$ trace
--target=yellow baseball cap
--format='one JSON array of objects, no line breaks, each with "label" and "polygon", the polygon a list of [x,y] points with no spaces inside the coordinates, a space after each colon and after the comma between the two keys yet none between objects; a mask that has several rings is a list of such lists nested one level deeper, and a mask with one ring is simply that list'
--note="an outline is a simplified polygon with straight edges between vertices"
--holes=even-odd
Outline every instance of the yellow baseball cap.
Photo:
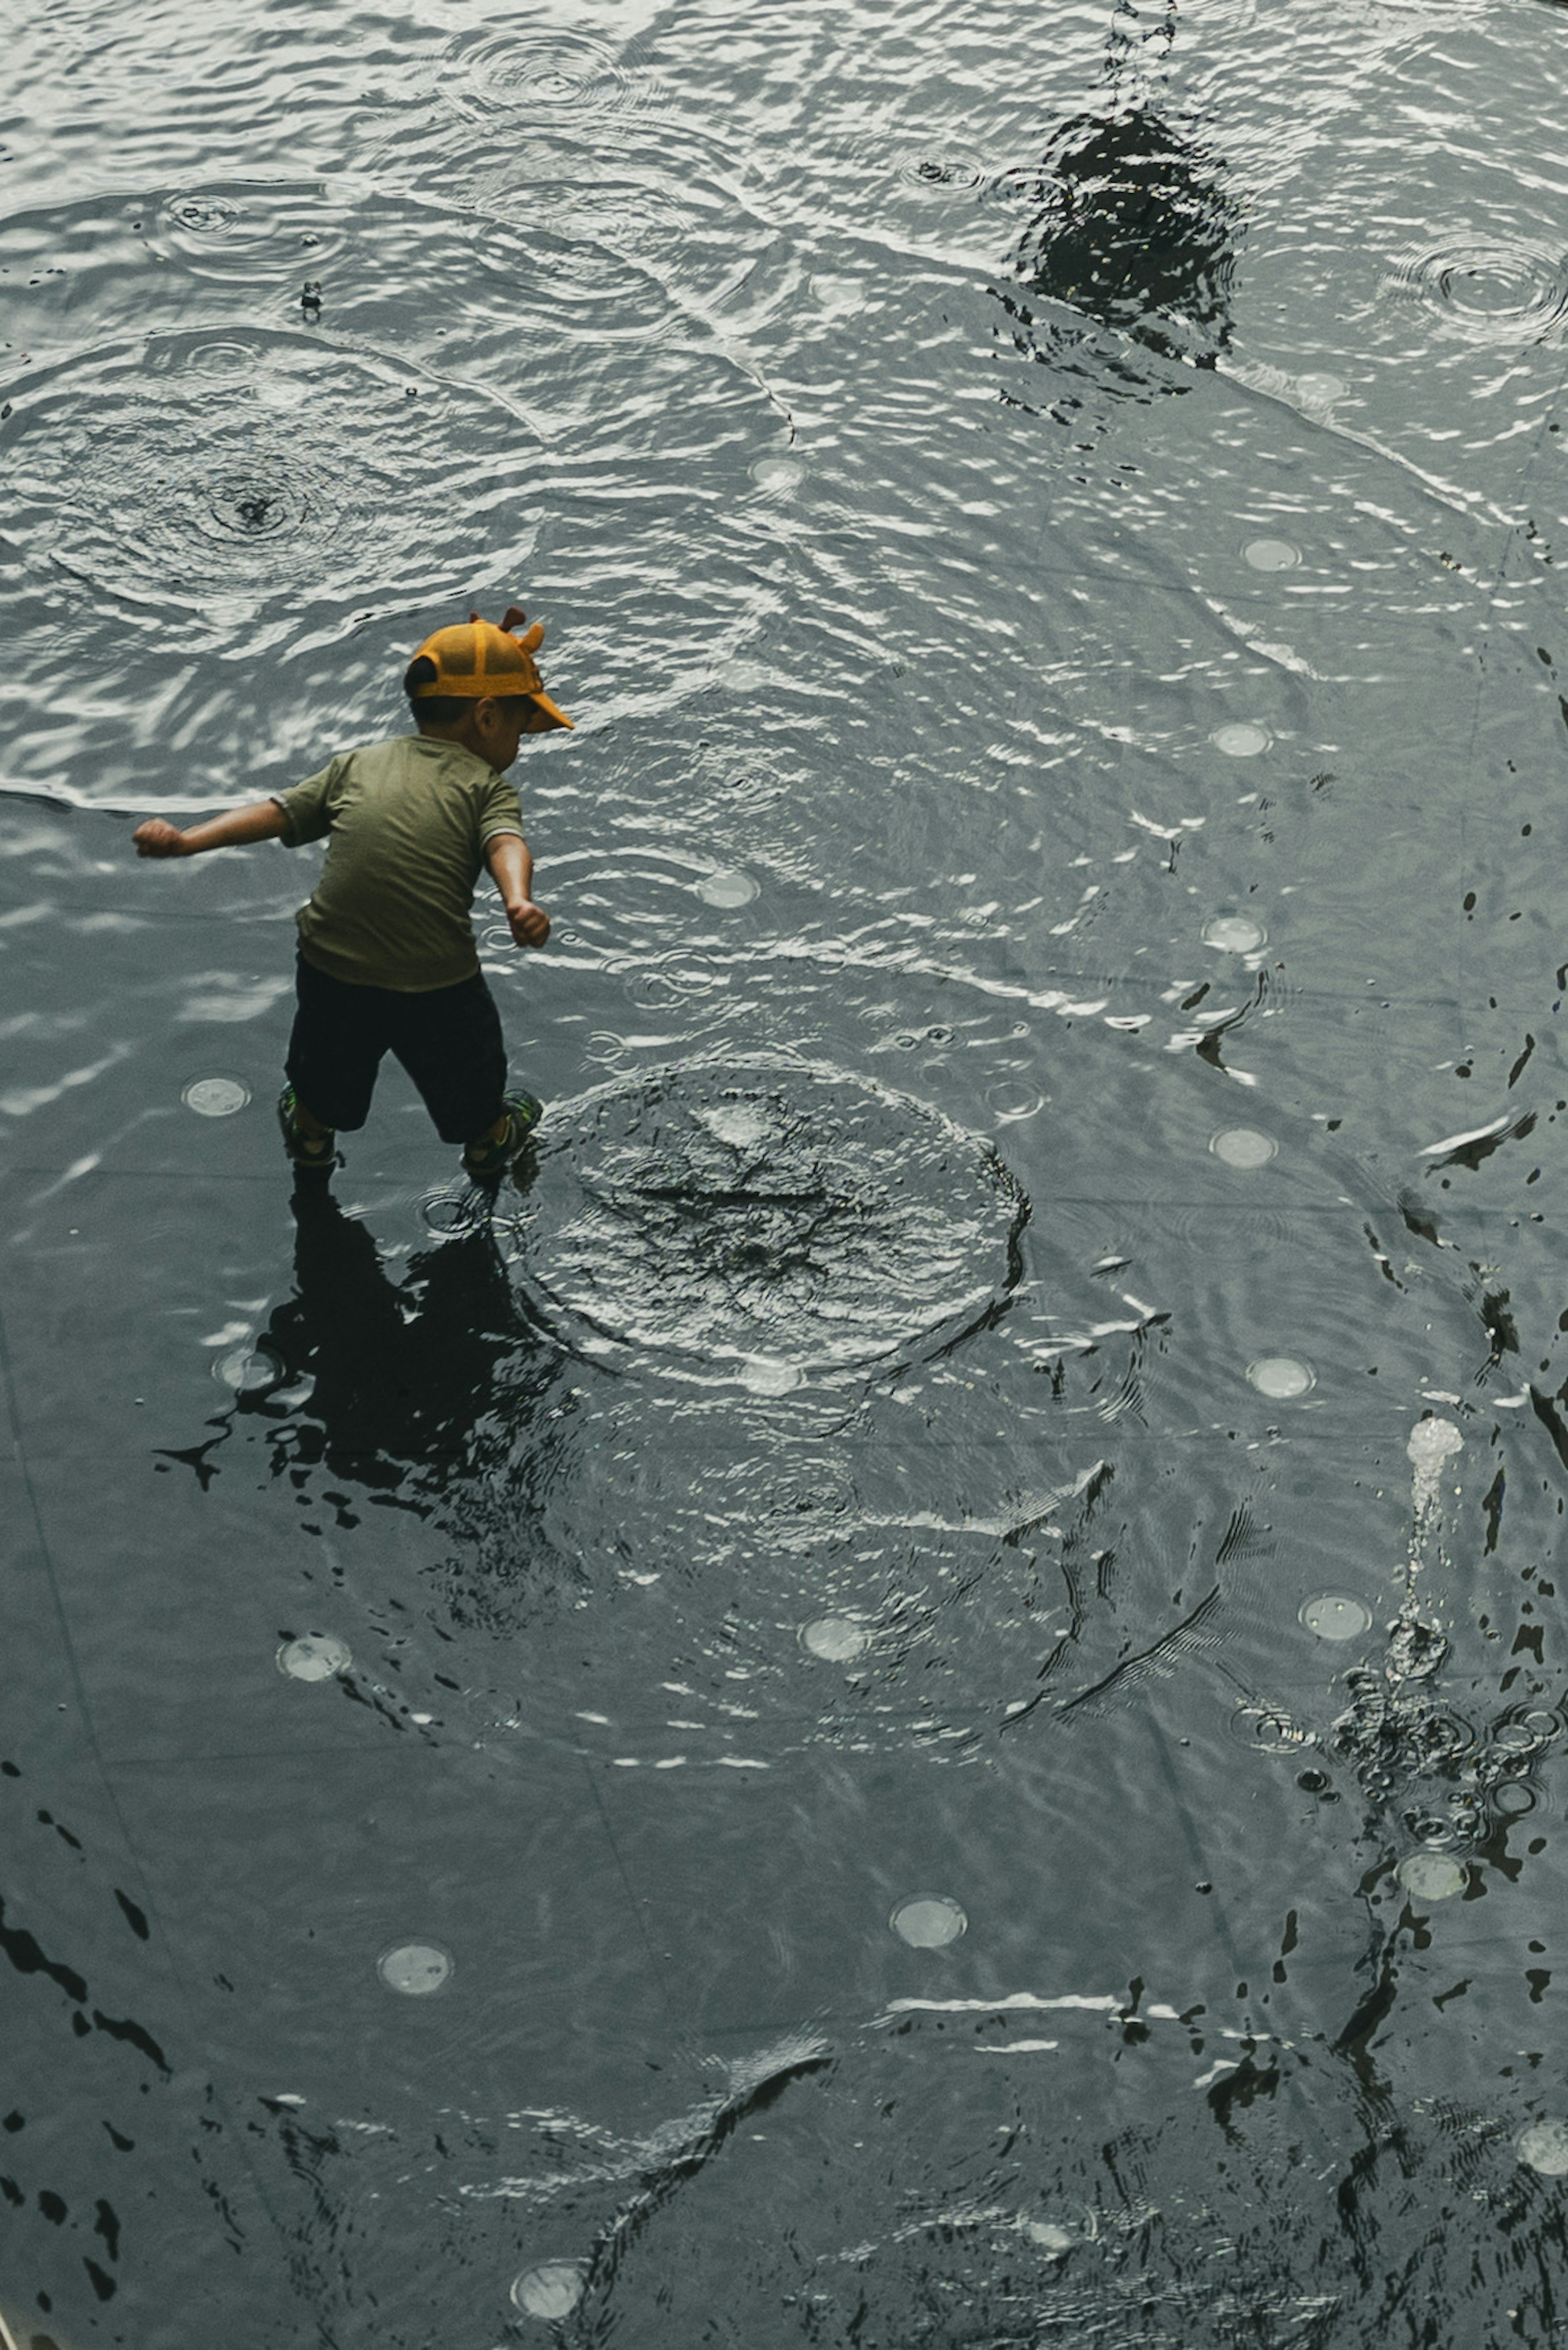
[{"label": "yellow baseball cap", "polygon": [[439,629],[418,647],[411,660],[427,660],[434,666],[434,677],[411,689],[411,698],[450,697],[477,700],[487,697],[529,696],[544,715],[546,727],[574,728],[574,722],[545,693],[533,655],[544,639],[544,624],[535,621],[520,639],[511,632],[527,619],[524,610],[513,606],[499,627],[472,612],[468,622]]}]

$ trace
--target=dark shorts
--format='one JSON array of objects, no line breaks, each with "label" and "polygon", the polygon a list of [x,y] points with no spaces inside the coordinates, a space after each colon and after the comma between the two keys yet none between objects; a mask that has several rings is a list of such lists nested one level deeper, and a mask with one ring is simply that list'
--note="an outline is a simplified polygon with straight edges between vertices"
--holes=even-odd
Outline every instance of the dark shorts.
[{"label": "dark shorts", "polygon": [[355,1130],[366,1122],[380,1061],[389,1049],[413,1080],[443,1142],[464,1145],[483,1134],[501,1117],[506,1074],[505,1049],[497,1009],[482,975],[434,991],[407,993],[348,983],[324,973],[301,957],[297,964],[297,1009],[285,1066],[299,1100],[325,1125]]}]

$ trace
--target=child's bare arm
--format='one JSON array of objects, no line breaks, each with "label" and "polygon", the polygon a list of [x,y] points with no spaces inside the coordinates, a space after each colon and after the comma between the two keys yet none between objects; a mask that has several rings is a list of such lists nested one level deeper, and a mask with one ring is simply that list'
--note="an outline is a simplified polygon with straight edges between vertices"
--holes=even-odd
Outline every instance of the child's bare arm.
[{"label": "child's bare arm", "polygon": [[154,818],[140,826],[132,836],[139,856],[155,858],[185,857],[224,846],[245,844],[281,837],[287,822],[283,808],[275,798],[251,804],[183,830],[163,819]]},{"label": "child's bare arm", "polygon": [[543,947],[550,934],[548,914],[531,899],[533,860],[527,843],[519,834],[503,833],[493,836],[484,846],[485,860],[499,889],[514,941],[521,946]]}]

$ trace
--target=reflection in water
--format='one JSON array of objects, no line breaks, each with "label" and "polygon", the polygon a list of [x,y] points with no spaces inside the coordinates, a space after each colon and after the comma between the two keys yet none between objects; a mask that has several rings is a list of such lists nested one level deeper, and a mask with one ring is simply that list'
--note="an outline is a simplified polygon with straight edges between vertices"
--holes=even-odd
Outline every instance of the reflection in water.
[{"label": "reflection in water", "polygon": [[[1049,306],[1059,306],[1129,338],[1165,359],[1211,369],[1230,336],[1230,294],[1241,209],[1224,185],[1225,162],[1168,103],[1157,75],[1152,89],[1137,71],[1145,52],[1168,50],[1176,28],[1175,0],[1168,0],[1154,26],[1138,31],[1136,9],[1121,7],[1107,46],[1104,100],[1058,128],[1039,168],[1012,174],[1012,192],[1032,210],[1012,256],[1019,287],[998,290],[1019,352],[1033,359],[1103,380],[1108,355]],[[1147,391],[1148,375],[1122,355],[1111,361],[1111,372],[1128,391]],[[1055,411],[1062,421],[1082,403],[1074,394]]]},{"label": "reflection in water", "polygon": [[[190,1463],[205,1484],[220,1466],[213,1458],[244,1416],[266,1425],[275,1476],[288,1475],[303,1493],[319,1469],[330,1480],[368,1488],[375,1500],[430,1515],[504,1457],[529,1402],[551,1382],[545,1357],[521,1317],[487,1219],[413,1258],[400,1284],[390,1280],[370,1230],[342,1209],[326,1185],[300,1182],[294,1191],[296,1294],[273,1312],[255,1353],[274,1367],[265,1384],[243,1388],[232,1409],[210,1423],[223,1432],[201,1446],[167,1456]],[[327,1495],[342,1511],[345,1498]],[[526,1495],[514,1498],[520,1515]]]}]

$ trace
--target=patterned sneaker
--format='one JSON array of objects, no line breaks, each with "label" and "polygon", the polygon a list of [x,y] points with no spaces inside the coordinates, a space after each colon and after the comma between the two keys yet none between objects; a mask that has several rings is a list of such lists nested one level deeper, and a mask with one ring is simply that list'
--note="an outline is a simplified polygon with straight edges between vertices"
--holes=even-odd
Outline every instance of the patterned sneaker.
[{"label": "patterned sneaker", "polygon": [[296,1168],[330,1171],[337,1162],[336,1131],[330,1129],[322,1137],[311,1136],[297,1121],[298,1101],[293,1087],[286,1085],[277,1103],[277,1116],[286,1154]]},{"label": "patterned sneaker", "polygon": [[503,1102],[507,1122],[499,1139],[485,1138],[464,1148],[462,1162],[463,1170],[472,1180],[482,1183],[497,1180],[523,1149],[542,1119],[545,1106],[533,1095],[520,1090],[508,1094]]}]

